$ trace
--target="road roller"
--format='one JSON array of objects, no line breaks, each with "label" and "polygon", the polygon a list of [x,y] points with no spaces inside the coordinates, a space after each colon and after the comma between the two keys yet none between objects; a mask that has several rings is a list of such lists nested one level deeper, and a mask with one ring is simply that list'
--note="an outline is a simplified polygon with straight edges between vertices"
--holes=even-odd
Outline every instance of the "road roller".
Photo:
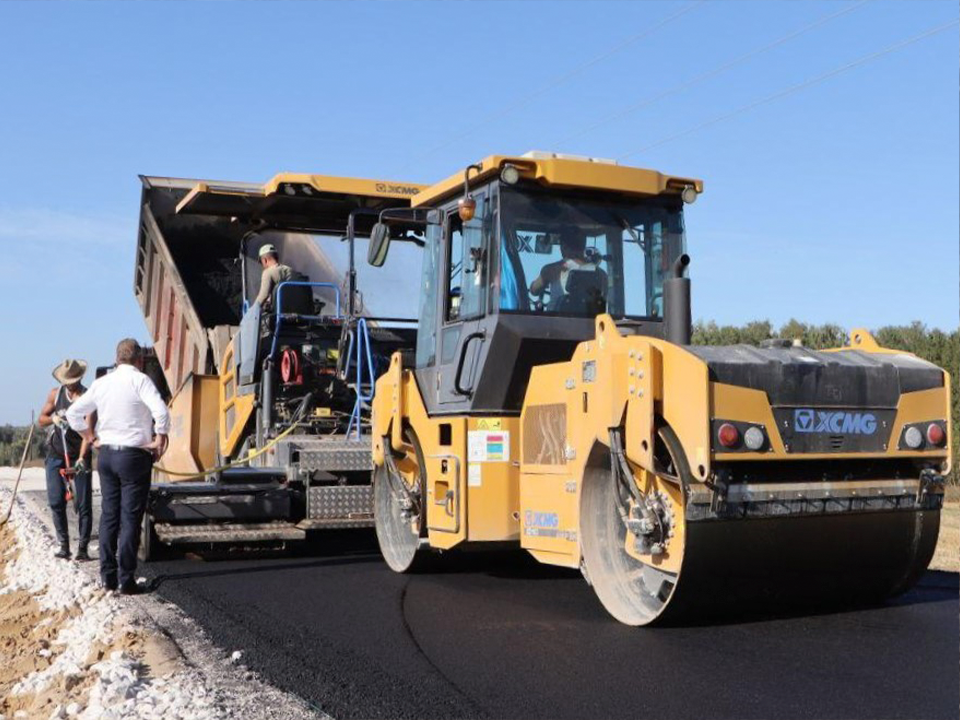
[{"label": "road roller", "polygon": [[579,569],[607,612],[622,623],[639,626],[674,618],[701,619],[721,609],[828,601],[877,602],[909,589],[926,568],[934,551],[950,458],[949,374],[914,355],[881,347],[866,329],[854,329],[846,346],[818,352],[777,338],[757,346],[692,346],[690,284],[683,214],[704,190],[701,181],[591,158],[532,152],[519,156],[489,156],[415,195],[410,209],[382,213],[371,235],[368,261],[382,266],[393,242],[412,242],[422,247],[421,292],[415,352],[397,352],[376,383],[372,417],[375,523],[382,555],[393,571],[409,571],[429,552],[512,542],[546,564]]}]

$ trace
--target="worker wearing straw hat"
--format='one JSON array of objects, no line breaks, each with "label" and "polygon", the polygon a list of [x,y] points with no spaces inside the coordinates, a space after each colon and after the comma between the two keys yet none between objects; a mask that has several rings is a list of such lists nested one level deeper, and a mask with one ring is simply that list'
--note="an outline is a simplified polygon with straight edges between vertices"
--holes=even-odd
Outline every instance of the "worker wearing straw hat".
[{"label": "worker wearing straw hat", "polygon": [[[66,359],[52,371],[59,385],[50,391],[40,414],[39,423],[41,427],[49,427],[45,464],[48,501],[52,511],[59,548],[54,556],[64,559],[71,558],[67,517],[67,504],[72,494],[79,521],[79,538],[76,559],[83,561],[90,560],[88,549],[92,528],[92,452],[80,434],[69,427],[65,417],[66,410],[87,390],[81,383],[88,365],[82,360]],[[95,412],[85,419],[91,431],[95,425]]]}]

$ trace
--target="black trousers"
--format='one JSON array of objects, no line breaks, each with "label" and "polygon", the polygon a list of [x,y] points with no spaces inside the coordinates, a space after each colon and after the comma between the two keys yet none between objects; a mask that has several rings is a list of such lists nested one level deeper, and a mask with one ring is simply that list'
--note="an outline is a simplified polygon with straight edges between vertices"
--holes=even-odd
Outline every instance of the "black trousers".
[{"label": "black trousers", "polygon": [[[66,465],[63,457],[46,457],[45,462],[46,484],[49,505],[51,509],[58,542],[62,545],[69,545],[69,535],[67,517],[67,502],[65,496],[66,487],[59,471]],[[92,472],[76,474],[73,482],[75,494],[74,506],[78,515],[79,535],[79,548],[86,549],[90,541],[93,517],[92,510]]]},{"label": "black trousers", "polygon": [[132,448],[117,450],[102,447],[99,451],[98,467],[102,500],[99,543],[100,572],[103,582],[108,585],[118,584],[122,586],[135,583],[135,577],[142,522],[149,491],[153,458],[148,451]]}]

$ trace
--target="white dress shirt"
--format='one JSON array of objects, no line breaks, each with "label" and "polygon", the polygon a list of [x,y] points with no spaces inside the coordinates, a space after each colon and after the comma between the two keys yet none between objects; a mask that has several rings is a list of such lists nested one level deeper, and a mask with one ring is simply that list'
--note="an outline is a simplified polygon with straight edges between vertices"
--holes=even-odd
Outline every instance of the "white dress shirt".
[{"label": "white dress shirt", "polygon": [[95,380],[87,391],[68,408],[66,415],[67,421],[74,430],[81,432],[86,429],[85,417],[92,412],[97,411],[96,433],[101,444],[138,447],[144,447],[152,442],[154,434],[168,434],[170,423],[169,412],[153,382],[144,374],[129,364],[118,364],[115,370]]}]

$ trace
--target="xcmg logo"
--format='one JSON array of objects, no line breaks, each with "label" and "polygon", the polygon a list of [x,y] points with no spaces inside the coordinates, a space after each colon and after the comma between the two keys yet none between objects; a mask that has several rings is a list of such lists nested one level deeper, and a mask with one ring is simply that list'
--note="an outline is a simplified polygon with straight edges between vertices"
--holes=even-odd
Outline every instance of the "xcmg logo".
[{"label": "xcmg logo", "polygon": [[868,413],[841,411],[823,411],[806,408],[794,410],[794,430],[803,433],[821,433],[873,435],[877,428],[877,419],[873,413]]}]

